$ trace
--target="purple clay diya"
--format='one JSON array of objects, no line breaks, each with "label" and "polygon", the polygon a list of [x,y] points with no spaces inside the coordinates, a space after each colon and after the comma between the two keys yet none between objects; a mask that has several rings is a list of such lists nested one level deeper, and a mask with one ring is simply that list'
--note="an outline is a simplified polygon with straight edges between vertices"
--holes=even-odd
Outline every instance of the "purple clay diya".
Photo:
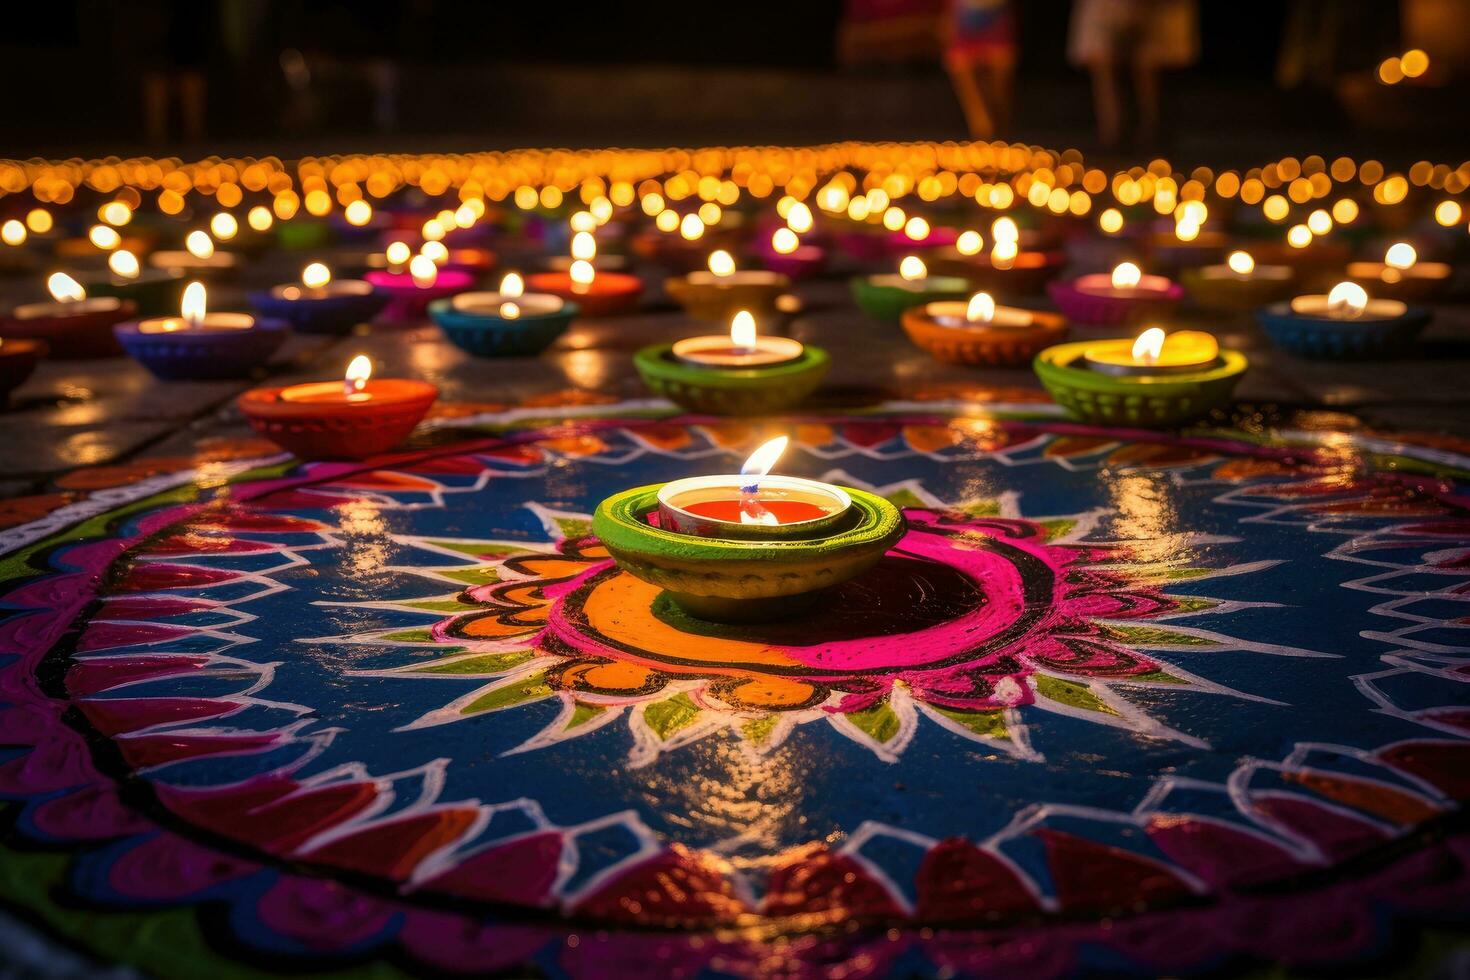
[{"label": "purple clay diya", "polygon": [[193,282],[185,288],[179,316],[123,322],[114,327],[115,336],[128,355],[139,362],[158,378],[166,380],[203,380],[244,377],[263,366],[283,343],[289,331],[287,323],[278,319],[257,318],[248,314],[231,312],[208,312],[206,291],[203,283]]},{"label": "purple clay diya", "polygon": [[1067,282],[1053,281],[1048,286],[1048,292],[1058,308],[1073,324],[1088,328],[1121,328],[1147,320],[1167,317],[1182,298],[1185,290],[1164,276],[1146,275],[1133,262],[1122,262],[1110,274],[1102,273],[1087,274]]},{"label": "purple clay diya", "polygon": [[1408,349],[1433,316],[1429,308],[1412,306],[1395,299],[1372,298],[1360,284],[1348,281],[1337,284],[1327,295],[1302,295],[1291,300],[1262,307],[1257,314],[1258,321],[1273,343],[1294,354],[1312,358],[1348,359],[1393,356]]},{"label": "purple clay diya", "polygon": [[266,291],[253,293],[250,298],[251,306],[263,317],[286,321],[299,333],[341,335],[349,333],[357,325],[371,321],[388,302],[387,297],[366,280],[338,280],[333,278],[330,268],[323,263],[314,262],[304,267],[301,283],[279,285]]},{"label": "purple clay diya", "polygon": [[132,301],[115,297],[89,297],[79,282],[65,273],[54,273],[47,279],[47,287],[54,301],[23,304],[15,307],[0,320],[0,337],[42,341],[50,357],[78,359],[116,356],[122,351],[113,333],[113,325],[135,314],[137,307]]},{"label": "purple clay diya", "polygon": [[783,226],[775,230],[769,239],[758,238],[752,249],[752,253],[764,268],[772,272],[786,276],[792,280],[801,280],[818,276],[826,267],[828,256],[826,248],[813,243],[803,243],[797,233]]}]

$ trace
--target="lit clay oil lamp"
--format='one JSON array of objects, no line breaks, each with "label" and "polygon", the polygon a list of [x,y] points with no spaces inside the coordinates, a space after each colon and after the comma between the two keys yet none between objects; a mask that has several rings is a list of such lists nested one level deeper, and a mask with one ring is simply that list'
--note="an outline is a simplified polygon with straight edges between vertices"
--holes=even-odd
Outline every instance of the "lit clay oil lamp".
[{"label": "lit clay oil lamp", "polygon": [[768,238],[763,237],[757,238],[751,252],[763,268],[794,280],[801,280],[818,276],[826,267],[828,256],[827,249],[818,244],[803,242],[798,234],[787,226],[776,229]]},{"label": "lit clay oil lamp", "polygon": [[549,347],[567,328],[579,313],[578,305],[548,293],[525,293],[523,277],[513,271],[504,277],[497,291],[461,293],[452,298],[435,301],[428,308],[429,317],[457,347],[473,355],[485,357],[534,356]]},{"label": "lit clay oil lamp", "polygon": [[1174,427],[1199,418],[1227,405],[1248,364],[1243,353],[1220,349],[1213,336],[1199,331],[1182,331],[1167,335],[1155,326],[1144,331],[1134,340],[1089,340],[1058,345],[1042,351],[1033,363],[1034,370],[1055,401],[1078,419],[1094,423],[1155,428]]},{"label": "lit clay oil lamp", "polygon": [[826,589],[868,571],[907,530],[902,514],[890,502],[864,491],[808,480],[767,475],[788,444],[784,435],[759,446],[737,474],[691,478],[624,491],[601,502],[594,515],[592,530],[624,572],[662,589],[684,613],[700,619],[730,622],[757,622],[794,616],[809,607]]},{"label": "lit clay oil lamp", "polygon": [[1144,242],[1150,264],[1155,268],[1173,270],[1218,263],[1225,259],[1230,247],[1230,237],[1216,228],[1205,227],[1206,208],[1201,201],[1187,201],[1176,210],[1172,229],[1155,229]]},{"label": "lit clay oil lamp", "polygon": [[184,289],[179,316],[123,322],[113,327],[116,337],[128,355],[143,365],[157,377],[167,380],[199,380],[244,377],[263,366],[283,343],[289,331],[287,323],[281,319],[257,318],[245,313],[227,312],[208,312],[206,289],[201,282],[192,282]]},{"label": "lit clay oil lamp", "polygon": [[1416,249],[1408,243],[1400,242],[1389,247],[1382,262],[1352,262],[1347,265],[1347,278],[1384,297],[1409,302],[1421,302],[1435,299],[1447,292],[1452,280],[1452,268],[1446,263],[1420,261]]},{"label": "lit clay oil lamp", "polygon": [[362,459],[385,452],[404,441],[437,399],[438,388],[423,381],[399,379],[372,380],[372,364],[366,356],[357,355],[348,366],[343,381],[251,389],[239,397],[237,404],[251,426],[261,435],[302,459]]},{"label": "lit clay oil lamp", "polygon": [[1061,341],[1067,333],[1066,321],[1058,314],[996,305],[990,293],[978,292],[967,301],[937,301],[903,311],[901,323],[910,340],[940,361],[988,366],[1003,366],[1027,363],[1044,348]]},{"label": "lit clay oil lamp", "polygon": [[931,253],[929,260],[930,267],[939,273],[965,278],[978,288],[1010,295],[1036,295],[1042,293],[1046,285],[1067,263],[1063,251],[1029,246],[1013,219],[1003,216],[992,223],[992,247],[988,253],[983,251],[984,241],[980,233],[972,230],[961,233],[951,247]]},{"label": "lit clay oil lamp", "polygon": [[1088,328],[1120,328],[1169,315],[1183,297],[1184,289],[1164,276],[1145,275],[1134,262],[1122,262],[1109,274],[1097,273],[1087,274],[1070,281],[1053,281],[1047,287],[1054,304],[1072,324]]},{"label": "lit clay oil lamp", "polygon": [[638,351],[633,361],[643,380],[653,392],[695,412],[724,415],[758,415],[780,411],[804,400],[820,383],[831,363],[826,350],[787,338],[759,335],[754,317],[747,311],[739,311],[733,316],[729,335],[698,336],[669,344],[654,344]]},{"label": "lit clay oil lamp", "polygon": [[726,250],[716,250],[709,255],[708,270],[699,270],[665,280],[665,288],[669,295],[691,315],[698,319],[727,324],[737,311],[748,310],[761,319],[770,320],[780,312],[780,302],[790,288],[791,280],[786,276],[766,270],[737,270],[734,259]]},{"label": "lit clay oil lamp", "polygon": [[965,299],[972,289],[968,279],[952,276],[930,276],[926,264],[919,257],[911,255],[901,259],[898,274],[882,274],[858,277],[851,280],[851,289],[857,305],[871,316],[888,322],[899,323],[904,310],[936,301]]},{"label": "lit clay oil lamp", "polygon": [[386,302],[378,316],[381,322],[398,325],[414,325],[425,318],[428,305],[435,300],[449,297],[472,288],[475,280],[469,273],[453,270],[440,270],[432,255],[421,253],[410,257],[400,254],[389,254],[390,266],[386,269],[368,271],[363,277]]},{"label": "lit clay oil lamp", "polygon": [[1180,276],[1190,301],[1202,309],[1237,312],[1249,312],[1264,304],[1289,296],[1295,280],[1295,272],[1291,266],[1257,264],[1249,252],[1237,249],[1228,255],[1224,263],[1183,270]]},{"label": "lit clay oil lamp", "polygon": [[177,309],[187,280],[180,272],[158,268],[142,269],[134,252],[119,248],[108,255],[106,272],[79,273],[78,278],[88,295],[99,298],[110,297],[132,302],[142,316],[164,316]]},{"label": "lit clay oil lamp", "polygon": [[1362,286],[1354,282],[1341,282],[1325,295],[1302,295],[1291,300],[1262,307],[1257,314],[1258,321],[1273,343],[1289,352],[1306,357],[1343,359],[1377,357],[1402,353],[1411,346],[1433,316],[1428,308],[1411,306],[1399,300],[1371,298]]},{"label": "lit clay oil lamp", "polygon": [[32,339],[10,339],[0,338],[0,407],[4,406],[11,393],[28,379],[46,350],[46,346],[43,341]]},{"label": "lit clay oil lamp", "polygon": [[0,335],[9,339],[24,339],[42,341],[49,355],[56,358],[77,359],[117,356],[122,351],[111,329],[115,324],[137,313],[136,303],[115,297],[89,297],[79,282],[65,273],[54,273],[47,279],[47,287],[54,301],[23,304],[15,307],[0,320]]},{"label": "lit clay oil lamp", "polygon": [[320,262],[313,262],[304,267],[300,284],[284,284],[250,295],[250,304],[260,316],[287,321],[298,333],[344,335],[358,325],[371,321],[387,304],[388,298],[367,280],[336,280],[328,266]]},{"label": "lit clay oil lamp", "polygon": [[533,292],[553,295],[576,304],[584,316],[595,317],[615,316],[636,311],[644,285],[638,277],[630,274],[611,272],[598,272],[588,259],[575,259],[566,272],[547,271],[534,273],[526,277],[526,284]]},{"label": "lit clay oil lamp", "polygon": [[148,256],[148,265],[180,277],[205,280],[219,280],[231,278],[239,269],[239,260],[235,254],[217,249],[209,233],[197,228],[186,236],[184,250],[157,251]]}]

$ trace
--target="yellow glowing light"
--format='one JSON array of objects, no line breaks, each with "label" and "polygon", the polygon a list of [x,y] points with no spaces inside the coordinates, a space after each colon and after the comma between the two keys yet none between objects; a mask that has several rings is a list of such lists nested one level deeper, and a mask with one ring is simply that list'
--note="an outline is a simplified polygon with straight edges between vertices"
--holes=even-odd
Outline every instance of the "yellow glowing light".
[{"label": "yellow glowing light", "polygon": [[741,310],[736,312],[731,322],[730,337],[732,346],[744,350],[755,350],[757,346],[757,325],[753,316],[749,311]]},{"label": "yellow glowing light", "polygon": [[437,265],[443,265],[449,258],[449,248],[441,241],[428,241],[421,246],[419,254],[429,257]]},{"label": "yellow glowing light", "polygon": [[724,277],[732,275],[736,270],[736,263],[729,252],[721,248],[711,253],[707,261],[710,272],[717,277]]},{"label": "yellow glowing light", "polygon": [[1342,198],[1334,203],[1331,210],[1331,216],[1337,224],[1348,224],[1354,221],[1359,213],[1359,208],[1354,200],[1347,198]]},{"label": "yellow glowing light", "polygon": [[1125,261],[1114,268],[1111,274],[1111,284],[1114,289],[1132,289],[1137,287],[1141,281],[1142,275],[1141,269],[1134,263]]},{"label": "yellow glowing light", "polygon": [[590,232],[582,231],[575,234],[572,238],[570,245],[570,254],[574,259],[592,260],[597,255],[597,244],[595,238]]},{"label": "yellow glowing light", "polygon": [[1116,234],[1124,227],[1124,218],[1121,212],[1115,208],[1109,208],[1100,213],[1098,221],[1099,227],[1106,234]]},{"label": "yellow glowing light", "polygon": [[1178,240],[1182,242],[1190,242],[1195,240],[1198,236],[1201,230],[1201,226],[1196,222],[1190,221],[1182,221],[1176,224],[1175,231],[1175,235]]},{"label": "yellow glowing light", "polygon": [[138,259],[132,252],[125,249],[120,249],[111,253],[108,260],[109,268],[113,275],[125,279],[134,279],[140,275],[140,265]]},{"label": "yellow glowing light", "polygon": [[686,240],[696,240],[703,236],[705,229],[705,223],[697,214],[691,213],[684,216],[680,223],[679,228],[680,235]]},{"label": "yellow glowing light", "polygon": [[1015,260],[1019,251],[1019,247],[1016,241],[1003,240],[995,242],[992,248],[991,257],[992,265],[1006,266]]},{"label": "yellow glowing light", "polygon": [[971,322],[989,324],[994,320],[996,305],[992,296],[986,292],[977,292],[968,302],[966,312],[966,319]]},{"label": "yellow glowing light", "polygon": [[569,271],[569,277],[574,284],[580,286],[589,286],[595,280],[595,268],[591,263],[585,260],[577,260],[572,262]]},{"label": "yellow glowing light", "polygon": [[1379,64],[1377,75],[1382,83],[1388,85],[1394,85],[1401,81],[1404,76],[1401,59],[1397,57],[1389,57]]},{"label": "yellow glowing light", "polygon": [[783,219],[787,218],[793,206],[798,203],[796,198],[788,194],[778,199],[776,206],[777,215]]},{"label": "yellow glowing light", "polygon": [[205,231],[196,229],[187,235],[185,241],[186,250],[192,255],[201,260],[208,259],[213,256],[215,250],[213,241]]},{"label": "yellow glowing light", "polygon": [[1368,294],[1362,286],[1354,282],[1346,281],[1338,284],[1328,293],[1327,302],[1329,315],[1340,318],[1356,318],[1364,312],[1368,302]]},{"label": "yellow glowing light", "polygon": [[1190,200],[1183,203],[1176,211],[1176,221],[1186,221],[1201,224],[1208,219],[1208,207],[1200,200]]},{"label": "yellow glowing light", "polygon": [[372,363],[366,355],[359,354],[352,359],[344,374],[344,387],[351,392],[360,392],[365,388],[372,375]]},{"label": "yellow glowing light", "polygon": [[518,319],[521,313],[519,305],[512,301],[505,301],[500,304],[498,308],[499,315],[502,319],[511,320]]},{"label": "yellow glowing light", "polygon": [[515,190],[513,199],[516,207],[522,210],[529,210],[535,207],[539,200],[539,196],[535,188],[523,184]]},{"label": "yellow glowing light", "polygon": [[789,442],[789,436],[780,436],[763,444],[754,451],[741,467],[741,475],[756,476],[762,477],[768,474],[785,451]]},{"label": "yellow glowing light", "polygon": [[723,209],[716,203],[712,201],[701,205],[697,212],[698,215],[706,225],[714,225],[719,223],[723,216]]},{"label": "yellow glowing light", "polygon": [[896,232],[903,228],[907,221],[907,216],[901,207],[891,206],[882,214],[882,223],[887,230]]},{"label": "yellow glowing light", "polygon": [[779,254],[789,254],[793,252],[799,247],[800,243],[798,235],[790,229],[782,227],[773,232],[771,243],[772,249]]},{"label": "yellow glowing light", "polygon": [[1400,242],[1390,246],[1385,255],[1384,262],[1387,266],[1401,271],[1412,268],[1416,263],[1418,258],[1417,253],[1413,246],[1405,242]]},{"label": "yellow glowing light", "polygon": [[195,281],[189,283],[183,291],[181,302],[181,316],[189,327],[198,327],[205,318],[207,309],[207,299],[205,287],[201,282]]},{"label": "yellow glowing light", "polygon": [[270,209],[261,204],[251,208],[247,214],[247,222],[252,229],[258,232],[268,231],[274,223],[274,217]]},{"label": "yellow glowing light", "polygon": [[1264,216],[1274,222],[1282,221],[1290,211],[1290,204],[1284,196],[1277,194],[1267,198],[1262,206]]},{"label": "yellow glowing light", "polygon": [[870,208],[866,196],[859,196],[851,199],[846,210],[847,216],[854,221],[864,221],[870,216]]},{"label": "yellow glowing light", "polygon": [[798,201],[792,204],[786,215],[786,221],[789,228],[799,234],[805,233],[813,227],[813,216],[811,210],[805,203]]},{"label": "yellow glowing light", "polygon": [[438,276],[438,268],[430,256],[420,254],[413,257],[409,263],[409,269],[410,275],[415,285],[420,288],[428,288],[434,285]]},{"label": "yellow glowing light", "polygon": [[1430,59],[1427,53],[1421,49],[1412,49],[1403,54],[1400,59],[1400,67],[1404,76],[1411,78],[1421,77],[1427,70],[1430,64]]},{"label": "yellow glowing light", "polygon": [[332,206],[332,198],[326,191],[318,189],[307,193],[304,198],[304,205],[309,214],[318,217],[323,217],[330,213]]},{"label": "yellow glowing light", "polygon": [[121,238],[117,230],[105,225],[93,225],[89,231],[89,239],[93,245],[100,249],[110,250],[119,246]]},{"label": "yellow glowing light", "polygon": [[25,242],[28,234],[25,225],[19,220],[12,219],[4,222],[0,227],[0,238],[6,245],[17,246]]},{"label": "yellow glowing light", "polygon": [[1445,227],[1450,227],[1459,223],[1463,216],[1463,209],[1457,201],[1451,200],[1444,200],[1435,209],[1434,216],[1437,223]]},{"label": "yellow glowing light", "polygon": [[462,228],[471,228],[480,217],[475,208],[467,202],[454,211],[454,218],[457,225]]},{"label": "yellow glowing light", "polygon": [[597,218],[589,211],[577,211],[569,218],[569,227],[575,233],[591,233],[598,225]]},{"label": "yellow glowing light", "polygon": [[108,224],[115,226],[125,225],[132,219],[133,211],[124,201],[114,200],[103,205],[98,212],[100,220]]},{"label": "yellow glowing light", "polygon": [[655,225],[659,230],[667,233],[672,232],[679,228],[680,222],[680,217],[677,211],[671,208],[659,212],[655,218]]},{"label": "yellow glowing light", "polygon": [[331,271],[326,264],[319,262],[312,262],[304,268],[301,276],[303,284],[308,288],[317,289],[327,286],[332,278]]},{"label": "yellow glowing light", "polygon": [[981,235],[973,230],[967,230],[959,235],[956,241],[956,250],[962,255],[971,256],[978,254],[983,248],[984,243]]},{"label": "yellow glowing light", "polygon": [[358,199],[348,204],[344,211],[344,218],[350,224],[357,227],[366,226],[372,219],[373,211],[371,204],[365,199]]},{"label": "yellow glowing light", "polygon": [[820,191],[817,196],[818,205],[825,211],[836,213],[844,211],[850,203],[849,191],[843,186],[838,184],[829,184]]},{"label": "yellow glowing light", "polygon": [[904,226],[904,235],[912,241],[920,241],[928,236],[931,230],[929,222],[920,216],[914,216],[908,220]]},{"label": "yellow glowing light", "polygon": [[1007,216],[998,217],[992,224],[991,231],[991,237],[994,242],[1019,242],[1019,230],[1015,220]]},{"label": "yellow glowing light", "polygon": [[1134,362],[1143,365],[1153,365],[1157,363],[1162,351],[1166,336],[1165,331],[1157,327],[1152,327],[1143,331],[1136,339],[1131,350],[1131,355]]},{"label": "yellow glowing light", "polygon": [[446,230],[441,222],[436,218],[431,218],[424,223],[421,230],[422,237],[427,241],[441,241],[446,235]]},{"label": "yellow glowing light", "polygon": [[66,273],[57,272],[47,278],[47,289],[57,302],[76,302],[86,299],[85,291],[79,282]]},{"label": "yellow glowing light", "polygon": [[34,208],[27,213],[25,220],[26,225],[32,233],[40,235],[49,233],[54,226],[54,218],[47,210],[40,208]]},{"label": "yellow glowing light", "polygon": [[1308,229],[1315,235],[1325,235],[1332,229],[1333,223],[1330,214],[1324,209],[1317,209],[1310,213],[1306,222]]},{"label": "yellow glowing light", "polygon": [[665,199],[657,193],[653,193],[642,198],[641,202],[641,207],[645,214],[652,217],[656,217],[666,209]]},{"label": "yellow glowing light", "polygon": [[596,223],[600,225],[605,224],[611,219],[614,209],[613,202],[606,197],[599,197],[590,202],[589,209]]},{"label": "yellow glowing light", "polygon": [[504,299],[518,298],[524,295],[524,278],[516,272],[510,272],[502,279],[497,291],[500,296]]},{"label": "yellow glowing light", "polygon": [[899,266],[899,273],[902,279],[909,282],[921,280],[927,278],[927,266],[918,256],[910,255],[903,258]]},{"label": "yellow glowing light", "polygon": [[392,266],[401,266],[409,262],[412,255],[412,251],[409,245],[402,241],[394,241],[386,248],[385,255],[387,262]]},{"label": "yellow glowing light", "polygon": [[227,212],[219,212],[212,217],[210,224],[210,230],[214,237],[221,241],[227,241],[235,237],[239,229],[238,221],[233,215]]},{"label": "yellow glowing light", "polygon": [[1256,262],[1248,252],[1241,250],[1237,250],[1230,253],[1227,259],[1227,264],[1231,271],[1237,275],[1243,276],[1248,275],[1254,270]]},{"label": "yellow glowing light", "polygon": [[1292,226],[1288,231],[1286,238],[1289,245],[1294,248],[1305,248],[1311,243],[1313,236],[1309,227],[1303,223]]}]

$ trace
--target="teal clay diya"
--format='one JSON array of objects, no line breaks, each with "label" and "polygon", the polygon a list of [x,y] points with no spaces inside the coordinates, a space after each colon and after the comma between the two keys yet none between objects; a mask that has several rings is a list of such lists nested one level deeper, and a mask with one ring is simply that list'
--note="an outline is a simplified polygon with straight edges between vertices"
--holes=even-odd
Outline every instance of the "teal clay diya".
[{"label": "teal clay diya", "polygon": [[675,343],[645,347],[635,355],[635,365],[647,386],[655,393],[691,411],[725,415],[758,415],[780,411],[801,402],[817,387],[829,368],[829,357],[824,349],[803,345],[793,339],[758,335],[753,316],[747,311],[739,311],[732,320],[730,334],[689,338]]},{"label": "teal clay diya", "polygon": [[872,317],[898,324],[905,310],[936,301],[966,299],[972,287],[967,279],[955,276],[930,276],[924,262],[912,254],[901,261],[898,273],[867,276],[853,279],[851,283],[852,292],[857,305]]},{"label": "teal clay diya", "polygon": [[1184,424],[1227,404],[1248,363],[1243,353],[1220,349],[1211,335],[1196,331],[1181,331],[1168,336],[1157,327],[1146,330],[1135,340],[1085,341],[1054,346],[1041,352],[1033,363],[1034,371],[1055,400],[1076,418],[1095,423],[1162,428]]},{"label": "teal clay diya", "polygon": [[461,293],[451,298],[438,299],[429,305],[428,314],[453,344],[471,354],[484,357],[529,356],[541,353],[564,332],[579,312],[578,305],[548,293],[525,293],[523,277],[513,271],[504,277],[497,291]]},{"label": "teal clay diya", "polygon": [[755,622],[791,617],[812,605],[824,590],[871,569],[907,530],[904,518],[894,504],[872,494],[815,481],[765,475],[788,443],[784,436],[760,446],[737,475],[700,477],[628,490],[603,500],[593,516],[593,532],[624,572],[664,590],[688,615],[719,622]]}]

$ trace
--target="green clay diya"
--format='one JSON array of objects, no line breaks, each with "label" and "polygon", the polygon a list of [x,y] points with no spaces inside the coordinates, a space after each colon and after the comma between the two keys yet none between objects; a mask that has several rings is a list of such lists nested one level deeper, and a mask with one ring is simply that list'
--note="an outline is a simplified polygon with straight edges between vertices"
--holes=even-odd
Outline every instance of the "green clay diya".
[{"label": "green clay diya", "polygon": [[1058,345],[1042,350],[1033,363],[1033,369],[1054,400],[1076,418],[1089,422],[1152,428],[1171,428],[1201,417],[1227,404],[1248,363],[1239,351],[1220,350],[1209,335],[1187,330],[1169,337],[1176,350],[1167,349],[1164,332],[1153,327],[1135,340],[1084,341]]},{"label": "green clay diya", "polygon": [[908,309],[939,301],[966,299],[972,287],[968,279],[954,276],[930,276],[924,262],[914,255],[903,258],[898,273],[858,277],[851,281],[852,294],[857,305],[867,313],[878,319],[894,323],[900,322],[903,312]]},{"label": "green clay diya", "polygon": [[648,389],[691,411],[723,415],[757,415],[778,412],[801,402],[822,382],[831,361],[825,350],[786,338],[758,336],[751,313],[742,310],[733,317],[730,336],[716,335],[689,338],[673,344],[650,345],[637,352],[633,361]]}]

